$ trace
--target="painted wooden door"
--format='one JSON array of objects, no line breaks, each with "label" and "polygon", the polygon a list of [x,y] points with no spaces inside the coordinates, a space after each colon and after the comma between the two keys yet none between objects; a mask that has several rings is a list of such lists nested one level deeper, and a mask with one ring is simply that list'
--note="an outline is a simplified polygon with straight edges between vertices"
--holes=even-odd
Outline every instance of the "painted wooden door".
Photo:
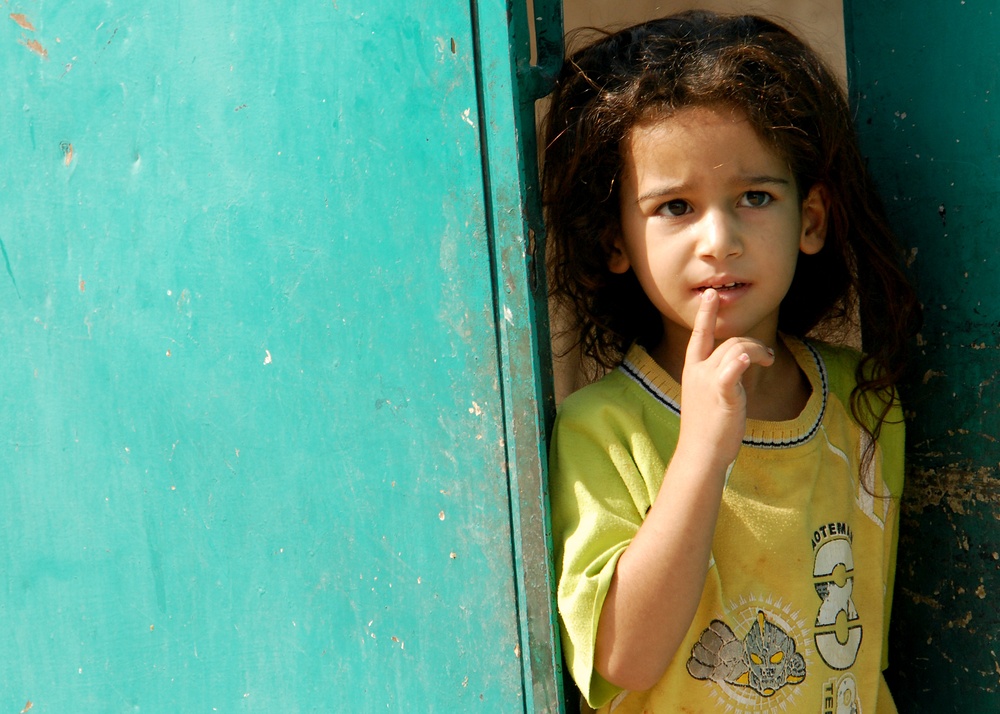
[{"label": "painted wooden door", "polygon": [[10,0],[0,19],[0,252],[0,356],[4,365],[0,493],[5,522],[0,541],[0,709],[13,712],[129,712],[542,711],[557,707],[558,667],[552,628],[541,471],[546,381],[538,355],[545,338],[535,311],[530,183],[522,179],[532,124],[518,125],[539,82],[527,63],[526,16],[501,2],[327,0],[290,4],[244,0],[50,3]]},{"label": "painted wooden door", "polygon": [[1000,64],[996,50],[1000,19],[994,4],[971,1],[915,4],[892,0],[876,3],[855,0],[845,4],[849,71],[863,145],[896,229],[905,244],[924,308],[924,324],[914,348],[914,370],[904,393],[908,415],[908,481],[904,498],[893,621],[890,681],[901,712],[1000,712],[1000,554],[1000,447],[1000,300],[997,296],[1000,250],[995,236],[1000,182]]}]

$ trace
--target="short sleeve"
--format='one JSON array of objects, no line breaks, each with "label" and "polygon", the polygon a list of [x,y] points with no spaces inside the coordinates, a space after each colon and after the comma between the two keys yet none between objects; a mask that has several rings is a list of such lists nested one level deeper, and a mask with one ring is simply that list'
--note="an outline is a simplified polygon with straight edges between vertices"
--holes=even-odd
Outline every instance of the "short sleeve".
[{"label": "short sleeve", "polygon": [[[885,558],[882,645],[882,670],[889,666],[889,619],[892,612],[892,596],[896,572],[896,550],[899,538],[899,516],[900,500],[903,494],[904,454],[906,436],[902,410],[897,393],[893,392],[891,406],[878,435],[878,447],[879,475],[889,494],[881,493],[875,497],[885,500],[887,513],[885,521],[884,540]],[[851,393],[857,383],[855,375],[861,354],[849,348],[829,345],[822,343],[811,343],[819,348],[829,369],[830,390],[845,405],[850,405]]]},{"label": "short sleeve", "polygon": [[[641,453],[638,463],[648,463],[652,450],[645,435],[625,418],[616,407],[604,401],[592,399],[586,389],[569,398],[561,408],[555,424],[550,450],[550,490],[556,565],[559,575],[557,596],[565,657],[571,673],[590,705],[598,709],[622,691],[603,679],[594,669],[594,650],[600,614],[619,558],[636,534],[651,503],[648,485],[637,462],[636,449]],[[657,457],[652,453],[653,468],[664,468]]]},{"label": "short sleeve", "polygon": [[885,578],[884,625],[883,631],[882,670],[888,668],[888,638],[895,578],[898,537],[900,503],[904,484],[904,464],[905,434],[904,417],[897,399],[882,426],[878,441],[881,458],[882,479],[890,493],[890,516],[887,520],[885,537],[887,566]]},{"label": "short sleeve", "polygon": [[[888,667],[888,636],[895,576],[900,501],[904,484],[904,465],[905,431],[904,418],[897,394],[893,391],[891,407],[878,433],[878,457],[881,481],[888,490],[888,495],[881,493],[878,498],[887,499],[887,513],[884,532],[885,563],[884,582],[884,607],[882,653],[882,669]],[[856,371],[861,354],[849,348],[828,345],[823,343],[811,343],[819,348],[828,367],[830,382],[829,388],[843,404],[850,405],[851,395],[856,383]]]}]

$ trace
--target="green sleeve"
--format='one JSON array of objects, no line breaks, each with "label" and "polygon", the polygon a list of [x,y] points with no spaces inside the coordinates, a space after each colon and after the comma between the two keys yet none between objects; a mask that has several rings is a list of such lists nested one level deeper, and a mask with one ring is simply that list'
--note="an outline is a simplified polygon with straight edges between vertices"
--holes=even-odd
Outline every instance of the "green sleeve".
[{"label": "green sleeve", "polygon": [[619,558],[635,535],[651,502],[648,487],[640,472],[635,452],[649,451],[648,441],[621,408],[594,396],[602,390],[584,390],[573,395],[562,405],[555,424],[550,453],[550,485],[553,531],[559,577],[557,596],[565,657],[572,676],[590,705],[599,709],[622,690],[603,679],[594,669],[594,648],[601,610]]},{"label": "green sleeve", "polygon": [[895,577],[900,505],[904,482],[904,466],[905,430],[903,414],[897,399],[883,426],[879,438],[879,449],[882,461],[881,466],[883,480],[888,487],[891,495],[889,509],[890,513],[886,523],[887,570],[885,580],[884,626],[883,633],[882,664],[883,671],[888,667],[888,639]]},{"label": "green sleeve", "polygon": [[[887,568],[885,576],[884,622],[882,656],[882,669],[888,667],[888,636],[893,594],[898,536],[899,511],[904,479],[905,428],[903,414],[897,395],[893,394],[893,405],[881,429],[878,440],[879,451],[876,458],[880,460],[881,477],[890,493],[889,511],[885,524],[885,540]],[[830,382],[829,389],[849,410],[851,393],[856,384],[855,373],[860,354],[849,348],[813,343],[821,352],[827,365]]]}]

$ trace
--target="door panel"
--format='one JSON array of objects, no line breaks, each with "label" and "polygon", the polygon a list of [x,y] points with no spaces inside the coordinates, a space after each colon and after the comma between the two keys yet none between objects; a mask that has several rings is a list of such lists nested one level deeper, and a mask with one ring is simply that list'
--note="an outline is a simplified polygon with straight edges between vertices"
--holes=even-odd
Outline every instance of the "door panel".
[{"label": "door panel", "polygon": [[[2,43],[0,226],[4,399],[0,489],[8,524],[0,541],[0,609],[8,634],[0,645],[0,703],[16,712],[28,701],[48,711],[510,711],[523,705],[525,691],[507,455],[502,363],[496,318],[494,244],[484,166],[475,23],[468,3],[312,2],[289,9],[262,2],[197,3],[152,1],[134,9],[101,2],[11,3],[0,29]],[[516,314],[524,331],[536,324]]]}]

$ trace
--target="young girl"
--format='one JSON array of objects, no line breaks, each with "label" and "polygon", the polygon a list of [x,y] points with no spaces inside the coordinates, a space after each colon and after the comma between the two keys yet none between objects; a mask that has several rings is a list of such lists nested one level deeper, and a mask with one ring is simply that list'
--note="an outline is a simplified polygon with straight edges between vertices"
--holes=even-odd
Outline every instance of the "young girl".
[{"label": "young girl", "polygon": [[[831,73],[801,41],[768,20],[695,12],[653,21],[605,37],[568,58],[547,119],[544,190],[549,222],[552,285],[584,354],[611,371],[602,379],[568,397],[559,409],[551,450],[551,497],[564,653],[573,676],[591,707],[615,712],[895,712],[883,679],[903,463],[903,423],[892,386],[902,369],[902,349],[916,322],[915,300],[898,263],[899,254],[857,147],[847,103]],[[857,319],[866,355],[805,338],[819,325]]]}]

